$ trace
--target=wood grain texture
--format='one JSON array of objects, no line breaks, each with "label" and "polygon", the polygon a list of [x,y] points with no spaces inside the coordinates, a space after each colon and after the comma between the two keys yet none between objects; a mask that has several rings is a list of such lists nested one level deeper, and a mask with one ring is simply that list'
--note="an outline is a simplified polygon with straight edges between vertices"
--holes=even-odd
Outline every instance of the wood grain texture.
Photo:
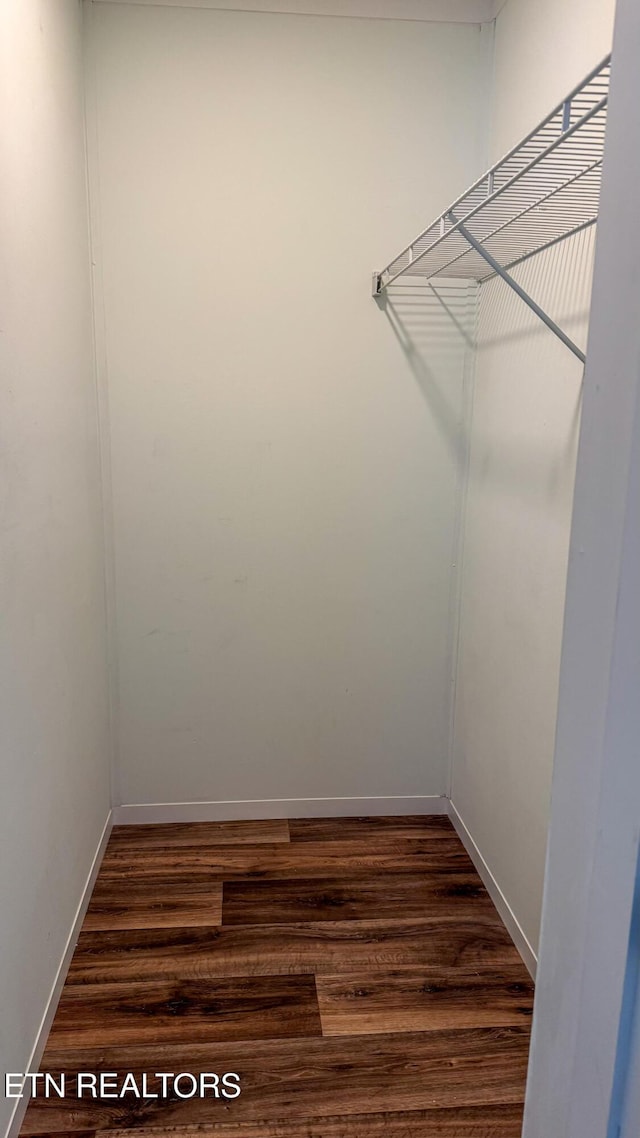
[{"label": "wood grain texture", "polygon": [[445,815],[431,816],[418,815],[414,816],[380,816],[310,819],[290,819],[288,824],[291,843],[352,840],[372,842],[380,848],[383,843],[394,842],[398,839],[436,839],[456,836],[456,832],[449,818]]},{"label": "wood grain texture", "polygon": [[67,985],[146,980],[153,978],[180,979],[246,975],[370,971],[400,967],[439,967],[453,971],[469,966],[481,972],[515,965],[522,970],[521,958],[495,912],[483,913],[463,919],[444,916],[423,919],[322,922],[303,924],[119,931],[81,934],[67,977]]},{"label": "wood grain texture", "polygon": [[[257,1122],[219,1124],[214,1127],[184,1128],[174,1131],[145,1129],[99,1131],[101,1138],[161,1138],[172,1133],[178,1138],[214,1138],[217,1134],[231,1138],[520,1138],[522,1123],[522,1107],[509,1104],[456,1109],[335,1116],[298,1120],[261,1120]],[[86,1138],[94,1138],[98,1132],[94,1132]]]},{"label": "wood grain texture", "polygon": [[495,911],[492,903],[477,874],[466,870],[452,871],[446,867],[420,875],[389,874],[351,880],[339,878],[225,882],[223,893],[223,924],[293,923],[307,921],[366,920],[399,917],[418,918],[439,913],[443,916],[471,917],[477,913]]},{"label": "wood grain texture", "polygon": [[429,969],[393,971],[317,977],[317,988],[323,1034],[328,1036],[427,1031],[443,1029],[527,1024],[531,1017],[533,1006],[533,985],[522,977],[522,965],[493,971]]},{"label": "wood grain texture", "polygon": [[[271,823],[206,823],[118,828],[109,842],[40,1068],[54,1075],[64,1070],[68,1083],[67,1098],[35,1098],[29,1105],[21,1134],[81,1138],[207,1138],[499,1138],[518,1138],[521,1131],[533,986],[478,876],[447,818],[412,818],[313,819]],[[155,1072],[238,1072],[243,1090],[239,1098],[105,1098],[76,1097],[73,1076],[77,1071],[147,1074],[151,1092],[162,1089]]]},{"label": "wood grain texture", "polygon": [[288,843],[290,839],[287,819],[270,820],[257,820],[129,825],[114,826],[109,839],[109,848],[124,850],[160,849],[167,850],[184,845],[219,846],[229,846],[282,843]]},{"label": "wood grain texture", "polygon": [[99,873],[83,925],[83,930],[110,930],[114,929],[209,925],[219,923],[221,919],[222,884],[186,874],[178,877],[157,874],[140,880],[130,879],[123,880],[110,878]]},{"label": "wood grain texture", "polygon": [[298,845],[246,846],[239,848],[220,848],[197,845],[171,848],[169,852],[159,848],[123,852],[108,847],[100,871],[100,880],[152,877],[162,874],[166,880],[177,879],[184,880],[186,874],[228,881],[242,879],[264,880],[321,877],[349,877],[374,876],[380,873],[420,873],[444,869],[474,871],[473,864],[457,837],[453,835],[436,840],[397,839],[381,852],[369,841],[304,842]]},{"label": "wood grain texture", "polygon": [[[68,1101],[38,1098],[29,1105],[23,1129],[24,1135],[73,1129],[119,1129],[208,1125],[262,1119],[297,1119],[336,1115],[374,1114],[380,1111],[404,1111],[463,1108],[480,1105],[518,1104],[523,1102],[529,1039],[528,1028],[498,1028],[366,1036],[354,1039],[328,1038],[276,1040],[241,1044],[180,1045],[116,1048],[98,1048],[56,1052],[47,1047],[40,1070],[67,1072],[71,1091]],[[140,1100],[130,1096],[125,1100],[75,1099],[71,1072],[80,1071],[182,1072],[235,1071],[241,1076],[242,1094],[236,1099]],[[150,1081],[150,1089],[159,1090],[159,1084]]]},{"label": "wood grain texture", "polygon": [[459,1110],[436,1110],[325,1117],[300,1120],[261,1120],[254,1122],[219,1124],[214,1126],[145,1128],[57,1133],[55,1138],[167,1138],[168,1134],[180,1138],[251,1138],[521,1138],[522,1107],[509,1105],[475,1107]]},{"label": "wood grain texture", "polygon": [[321,1034],[314,979],[311,975],[294,976],[265,976],[210,980],[163,981],[139,983],[117,983],[65,988],[49,1035],[49,1046],[53,1048],[94,1047],[99,1039],[103,1045],[183,1042],[186,1038],[193,1043],[261,1039]]}]

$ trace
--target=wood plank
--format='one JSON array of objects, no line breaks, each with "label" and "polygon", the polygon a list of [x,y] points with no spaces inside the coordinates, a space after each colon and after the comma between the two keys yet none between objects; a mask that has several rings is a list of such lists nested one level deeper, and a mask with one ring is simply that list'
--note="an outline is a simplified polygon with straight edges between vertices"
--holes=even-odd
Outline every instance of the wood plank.
[{"label": "wood plank", "polygon": [[90,983],[158,979],[199,979],[223,976],[333,972],[387,969],[400,966],[421,967],[493,969],[521,964],[519,955],[496,913],[483,911],[476,916],[455,919],[448,916],[401,921],[376,920],[353,922],[346,921],[283,925],[150,929],[81,933],[67,977],[67,985]]},{"label": "wood plank", "polygon": [[256,820],[130,825],[115,826],[110,834],[108,849],[169,849],[183,845],[220,846],[269,843],[288,843],[290,839],[287,819],[282,819]]},{"label": "wood plank", "polygon": [[308,921],[322,921],[409,918],[440,915],[461,918],[496,911],[476,872],[445,870],[433,870],[427,875],[409,875],[391,874],[352,880],[340,878],[302,879],[266,881],[232,881],[224,884],[222,924],[287,924]]},{"label": "wood plank", "polygon": [[399,838],[434,839],[453,836],[456,832],[449,818],[445,815],[417,815],[413,816],[379,816],[312,819],[289,819],[290,838],[292,843],[354,840],[378,843],[393,841]]},{"label": "wood plank", "polygon": [[[524,1096],[529,1038],[529,1031],[521,1028],[463,1030],[350,1038],[290,1039],[238,1044],[180,1045],[86,1049],[78,1051],[45,1050],[40,1069],[52,1073],[67,1072],[70,1096],[65,1100],[37,1098],[29,1104],[22,1133],[28,1135],[74,1130],[207,1125],[265,1119],[294,1119],[400,1111],[462,1109],[485,1104],[521,1104]],[[238,1098],[226,1101],[210,1098],[140,1100],[130,1095],[125,1100],[76,1099],[71,1075],[75,1071],[156,1072],[238,1072],[243,1090]],[[150,1082],[151,1090],[159,1090],[159,1083]]]},{"label": "wood plank", "polygon": [[263,1039],[321,1034],[314,978],[310,975],[245,977],[211,980],[188,980],[65,986],[50,1033],[47,1047],[55,1048],[79,1048],[95,1046],[98,1040],[105,1046],[156,1043],[193,1043]]},{"label": "wood plank", "polygon": [[533,1006],[533,985],[521,964],[499,970],[429,969],[393,971],[317,977],[317,988],[323,1034],[329,1036],[425,1031],[460,1028],[525,1025],[531,1020]]},{"label": "wood plank", "polygon": [[[64,1070],[70,1083],[67,1099],[33,1099],[21,1133],[73,1138],[157,1138],[174,1132],[184,1138],[385,1138],[519,1138],[529,1041],[532,986],[520,959],[448,819],[417,817],[293,821],[283,840],[257,840],[244,823],[121,828],[106,855],[41,1067],[55,1075]],[[243,1086],[240,1099],[109,1099],[75,1098],[73,1071],[148,1073],[151,1090],[161,1089],[154,1072],[239,1072]]]},{"label": "wood plank", "polygon": [[220,1124],[213,1127],[158,1129],[105,1130],[100,1132],[100,1138],[161,1138],[165,1135],[174,1133],[180,1138],[214,1138],[217,1134],[231,1138],[520,1138],[523,1111],[521,1106],[509,1104],[466,1108],[461,1110],[433,1110],[325,1117],[300,1120],[262,1120],[258,1122]]},{"label": "wood plank", "polygon": [[219,924],[221,919],[222,887],[220,882],[197,879],[188,874],[169,878],[159,875],[138,880],[110,879],[99,874],[83,924],[83,930],[103,930],[137,928],[158,928],[174,926],[191,926]]},{"label": "wood plank", "polygon": [[380,873],[426,873],[433,869],[462,869],[473,872],[473,865],[458,837],[452,835],[434,840],[397,839],[381,852],[372,841],[305,842],[295,846],[291,844],[227,847],[220,848],[201,846],[129,850],[107,849],[100,870],[100,879],[154,876],[161,874],[168,880],[188,874],[209,875],[222,880],[253,879],[289,879],[295,877],[375,876]]}]

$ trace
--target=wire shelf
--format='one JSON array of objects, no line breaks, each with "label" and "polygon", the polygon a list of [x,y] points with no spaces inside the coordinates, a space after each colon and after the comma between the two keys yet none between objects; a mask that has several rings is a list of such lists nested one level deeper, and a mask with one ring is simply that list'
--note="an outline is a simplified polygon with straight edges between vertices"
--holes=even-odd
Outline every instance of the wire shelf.
[{"label": "wire shelf", "polygon": [[596,222],[598,213],[611,59],[609,55],[544,121],[456,201],[381,272],[374,274],[373,295],[379,295],[400,276],[467,278],[481,282],[509,270],[535,254]]}]

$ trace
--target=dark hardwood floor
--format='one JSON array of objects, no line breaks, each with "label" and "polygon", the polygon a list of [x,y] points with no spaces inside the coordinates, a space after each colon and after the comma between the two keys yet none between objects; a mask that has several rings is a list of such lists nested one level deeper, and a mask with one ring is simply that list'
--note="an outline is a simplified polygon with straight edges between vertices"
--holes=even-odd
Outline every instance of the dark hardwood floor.
[{"label": "dark hardwood floor", "polygon": [[[39,1093],[29,1104],[21,1134],[79,1138],[214,1138],[520,1138],[533,994],[532,982],[448,819],[399,817],[123,826],[113,830],[39,1070],[67,1078],[65,1098]],[[165,1096],[160,1074],[238,1073],[240,1096],[180,1097],[170,1078]],[[108,1072],[116,1081],[113,1097],[77,1093],[77,1074]],[[146,1097],[119,1093],[129,1072],[139,1088],[147,1075]]]}]

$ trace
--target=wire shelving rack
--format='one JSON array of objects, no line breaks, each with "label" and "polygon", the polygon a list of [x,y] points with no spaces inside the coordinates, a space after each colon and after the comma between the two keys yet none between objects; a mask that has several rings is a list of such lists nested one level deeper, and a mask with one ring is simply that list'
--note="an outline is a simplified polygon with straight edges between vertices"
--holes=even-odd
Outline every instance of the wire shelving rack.
[{"label": "wire shelving rack", "polygon": [[510,275],[510,270],[536,254],[597,222],[610,76],[611,57],[607,56],[535,129],[497,163],[381,271],[373,274],[373,295],[378,298],[401,276],[468,278],[481,283],[499,274],[584,363],[584,354]]}]

